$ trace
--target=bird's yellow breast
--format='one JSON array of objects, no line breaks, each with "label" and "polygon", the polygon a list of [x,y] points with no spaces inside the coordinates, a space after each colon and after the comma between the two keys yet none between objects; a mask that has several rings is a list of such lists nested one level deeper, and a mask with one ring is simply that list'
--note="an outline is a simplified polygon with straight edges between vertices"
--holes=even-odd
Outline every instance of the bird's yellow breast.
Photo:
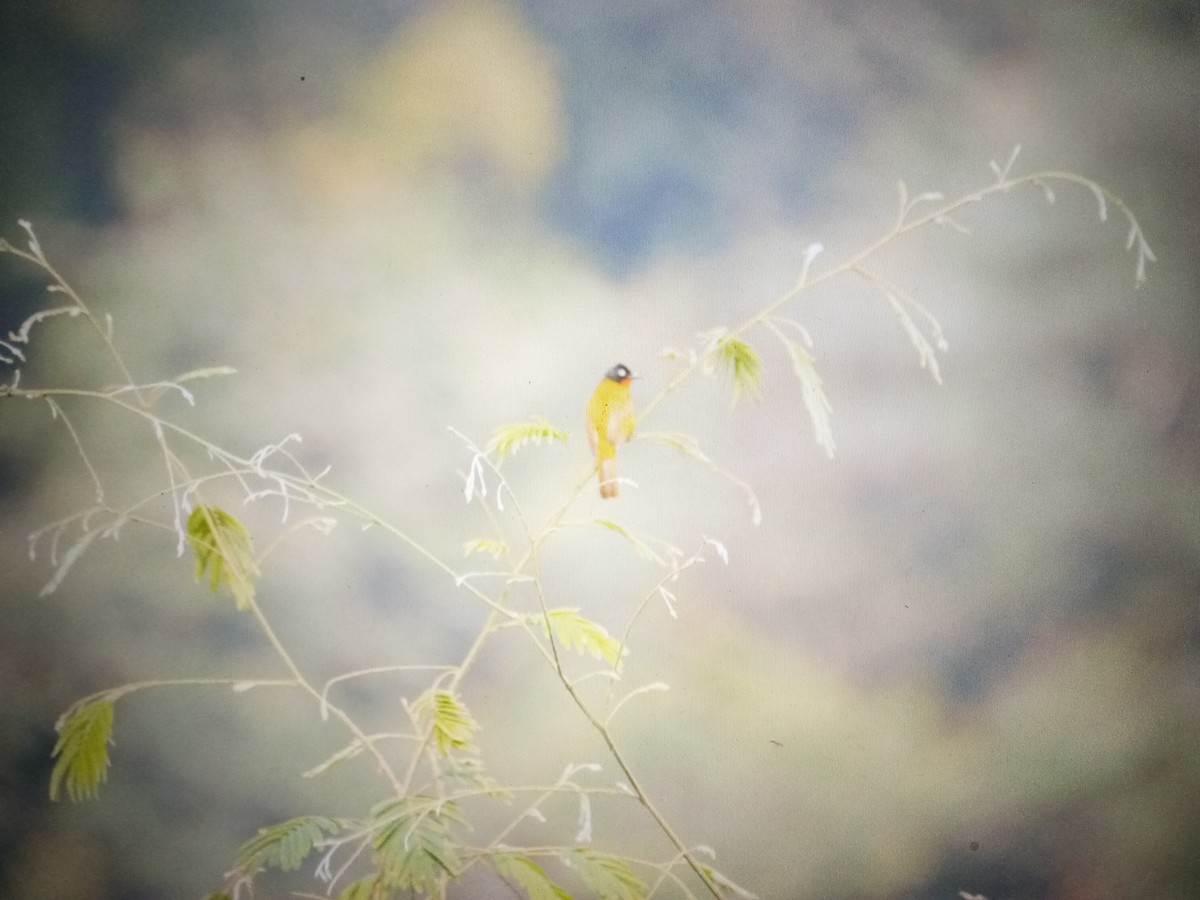
[{"label": "bird's yellow breast", "polygon": [[616,446],[627,441],[632,434],[635,418],[628,381],[620,382],[606,378],[597,386],[587,405],[588,432],[593,451],[600,457],[615,456]]}]

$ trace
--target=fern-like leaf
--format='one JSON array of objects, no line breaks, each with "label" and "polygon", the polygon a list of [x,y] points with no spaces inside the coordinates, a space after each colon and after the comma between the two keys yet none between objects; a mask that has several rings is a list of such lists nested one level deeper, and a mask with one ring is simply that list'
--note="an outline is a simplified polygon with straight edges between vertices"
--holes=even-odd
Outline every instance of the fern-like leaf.
[{"label": "fern-like leaf", "polygon": [[465,706],[450,691],[438,690],[422,694],[413,704],[414,711],[421,717],[430,721],[436,748],[440,756],[446,756],[454,749],[473,749],[473,740],[479,726]]},{"label": "fern-like leaf", "polygon": [[531,900],[571,900],[571,895],[553,882],[537,864],[525,856],[513,853],[497,853],[493,858],[494,863],[501,876],[523,889]]},{"label": "fern-like leaf", "polygon": [[536,418],[529,421],[502,426],[494,434],[488,444],[487,452],[496,454],[497,465],[504,460],[507,455],[514,453],[526,443],[540,444],[543,440],[550,441],[566,442],[569,437],[568,433],[541,419]]},{"label": "fern-like leaf", "polygon": [[[577,608],[561,608],[549,611],[549,624],[558,645],[566,649],[585,652],[616,667],[620,661],[621,643],[609,634],[603,626],[580,615]],[[546,628],[545,617],[538,616],[538,620]]]},{"label": "fern-like leaf", "polygon": [[97,529],[86,531],[70,546],[59,561],[52,560],[56,564],[56,568],[51,578],[39,591],[39,596],[46,596],[57,590],[73,566],[101,532]]},{"label": "fern-like leaf", "polygon": [[704,873],[718,888],[724,896],[730,896],[745,900],[759,900],[758,896],[739,885],[709,866],[702,866]]},{"label": "fern-like leaf", "polygon": [[192,511],[187,523],[187,536],[196,558],[195,577],[198,582],[207,572],[210,590],[215,593],[221,585],[228,588],[239,610],[249,609],[255,595],[254,579],[259,573],[253,554],[250,534],[237,519],[218,507],[199,505]]},{"label": "fern-like leaf", "polygon": [[712,464],[712,460],[700,448],[696,439],[690,435],[682,433],[653,432],[655,433],[644,433],[640,436],[644,439],[656,440],[666,444],[680,454],[688,456],[706,464]]},{"label": "fern-like leaf", "polygon": [[485,553],[498,560],[502,557],[507,550],[507,544],[501,540],[481,538],[463,542],[464,556],[469,556],[475,553]]},{"label": "fern-like leaf", "polygon": [[[712,471],[741,488],[745,492],[752,511],[752,520],[755,525],[761,524],[761,505],[756,494],[750,484],[716,463],[701,450],[696,440],[689,435],[678,433],[651,432],[641,434],[642,439],[664,443],[681,454],[688,456],[709,467]],[[668,548],[673,555],[678,555],[678,551],[673,548]]]},{"label": "fern-like leaf", "polygon": [[509,800],[512,795],[499,781],[487,774],[480,758],[469,756],[449,757],[442,765],[443,776],[448,783],[481,791],[494,799]]},{"label": "fern-like leaf", "polygon": [[836,448],[833,436],[831,421],[831,405],[824,391],[822,379],[816,370],[812,356],[808,352],[801,344],[789,338],[777,328],[773,328],[787,351],[795,374],[800,382],[803,401],[810,418],[817,443],[825,450],[828,456],[832,458]]},{"label": "fern-like leaf", "polygon": [[355,881],[349,885],[337,895],[337,900],[382,900],[388,896],[377,874],[373,874]]},{"label": "fern-like leaf", "polygon": [[108,751],[114,720],[114,704],[108,697],[101,697],[73,708],[62,716],[56,726],[59,736],[51,755],[56,759],[51,773],[50,798],[57,801],[61,790],[65,785],[67,796],[74,802],[95,797],[98,793],[99,785],[105,781],[110,763]]},{"label": "fern-like leaf", "polygon": [[596,894],[602,900],[639,900],[646,895],[646,886],[631,869],[625,859],[585,849],[575,849],[569,855],[567,861],[577,870],[584,881]]},{"label": "fern-like leaf", "polygon": [[389,888],[410,888],[416,892],[433,892],[444,874],[454,879],[463,866],[456,848],[459,843],[450,831],[452,824],[466,824],[456,804],[421,795],[414,795],[377,806],[373,814],[379,823],[372,840],[381,886]]},{"label": "fern-like leaf", "polygon": [[[896,292],[882,288],[885,298],[897,316],[907,336],[917,351],[921,368],[928,369],[935,382],[940,385],[942,381],[936,349],[917,325]],[[947,345],[940,331],[940,326],[930,314],[909,298],[905,298],[930,320],[935,340],[938,344],[938,349],[945,350]]]},{"label": "fern-like leaf", "polygon": [[732,403],[736,405],[737,401],[743,397],[753,401],[761,397],[763,374],[763,365],[761,357],[748,343],[730,336],[725,336],[716,340],[712,350],[717,361],[732,378]]},{"label": "fern-like leaf", "polygon": [[[595,523],[619,534],[630,542],[639,557],[666,566],[670,564],[663,557],[654,550],[646,540],[623,526],[611,520],[604,518],[595,518]],[[673,547],[668,547],[669,552],[678,553]]]},{"label": "fern-like leaf", "polygon": [[318,816],[307,816],[293,819],[262,829],[239,849],[235,862],[236,870],[249,877],[261,869],[272,867],[285,871],[296,871],[318,841],[323,839],[325,835],[337,833],[341,827],[340,823],[332,819]]}]

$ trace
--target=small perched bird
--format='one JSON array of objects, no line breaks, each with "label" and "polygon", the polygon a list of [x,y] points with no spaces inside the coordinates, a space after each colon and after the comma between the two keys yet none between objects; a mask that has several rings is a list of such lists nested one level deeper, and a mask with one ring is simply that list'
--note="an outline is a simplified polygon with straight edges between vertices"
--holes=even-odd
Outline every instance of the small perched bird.
[{"label": "small perched bird", "polygon": [[615,459],[617,447],[631,437],[636,419],[629,386],[634,375],[624,364],[617,364],[609,370],[592,394],[586,409],[586,420],[589,443],[595,456],[601,498],[609,498],[618,496],[617,472]]}]

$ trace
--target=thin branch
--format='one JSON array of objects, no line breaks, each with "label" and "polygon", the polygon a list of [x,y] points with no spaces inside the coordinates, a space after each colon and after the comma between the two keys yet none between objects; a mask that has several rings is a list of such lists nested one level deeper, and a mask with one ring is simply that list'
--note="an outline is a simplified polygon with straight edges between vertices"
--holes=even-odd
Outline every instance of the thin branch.
[{"label": "thin branch", "polygon": [[54,418],[61,418],[71,437],[92,479],[95,488],[96,498],[96,504],[104,505],[104,489],[99,474],[92,464],[85,450],[79,435],[63,409],[52,397],[47,396],[45,399],[51,409]]}]

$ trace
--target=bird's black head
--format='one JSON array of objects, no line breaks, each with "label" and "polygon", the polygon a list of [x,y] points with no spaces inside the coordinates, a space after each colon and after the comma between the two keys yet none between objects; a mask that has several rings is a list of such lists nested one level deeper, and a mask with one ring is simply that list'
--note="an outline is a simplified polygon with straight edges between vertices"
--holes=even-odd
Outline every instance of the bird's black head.
[{"label": "bird's black head", "polygon": [[606,378],[618,382],[623,382],[633,377],[632,372],[623,364],[618,363],[606,373]]}]

